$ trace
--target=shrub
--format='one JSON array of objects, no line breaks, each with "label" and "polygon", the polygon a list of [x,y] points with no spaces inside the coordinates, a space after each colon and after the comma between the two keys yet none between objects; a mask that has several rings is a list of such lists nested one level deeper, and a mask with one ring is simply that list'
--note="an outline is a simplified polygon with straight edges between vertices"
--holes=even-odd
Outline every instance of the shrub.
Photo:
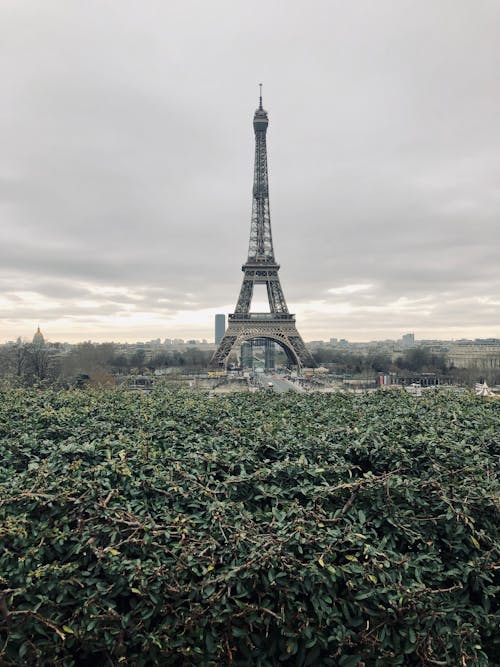
[{"label": "shrub", "polygon": [[50,392],[7,390],[0,394],[0,587],[0,665],[18,665],[338,665],[342,667],[404,665],[495,665],[498,611],[494,576],[498,552],[496,471],[500,446],[499,403],[437,392],[418,399],[399,392],[364,395],[235,394],[220,397],[156,390],[148,396],[115,390]]}]

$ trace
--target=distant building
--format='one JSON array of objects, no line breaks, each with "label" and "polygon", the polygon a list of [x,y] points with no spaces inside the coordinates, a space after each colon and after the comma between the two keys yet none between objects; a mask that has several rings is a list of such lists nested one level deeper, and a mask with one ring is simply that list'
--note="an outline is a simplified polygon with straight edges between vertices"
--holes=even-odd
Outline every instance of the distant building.
[{"label": "distant building", "polygon": [[404,334],[401,338],[401,342],[403,349],[407,349],[411,348],[415,346],[415,338],[414,333],[406,333],[408,334]]},{"label": "distant building", "polygon": [[225,314],[215,314],[215,344],[219,345],[224,335],[226,326],[225,325]]},{"label": "distant building", "polygon": [[41,331],[39,325],[33,337],[33,344],[41,346],[44,345],[45,341],[44,337]]},{"label": "distant building", "polygon": [[486,339],[482,340],[458,342],[451,345],[447,356],[449,363],[458,368],[475,368],[485,370],[500,369],[500,344]]}]

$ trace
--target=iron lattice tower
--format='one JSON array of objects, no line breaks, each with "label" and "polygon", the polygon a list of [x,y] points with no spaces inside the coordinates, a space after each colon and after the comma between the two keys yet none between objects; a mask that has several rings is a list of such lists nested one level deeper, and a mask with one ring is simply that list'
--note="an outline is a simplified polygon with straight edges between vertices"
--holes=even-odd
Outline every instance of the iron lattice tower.
[{"label": "iron lattice tower", "polygon": [[[225,368],[231,351],[247,341],[257,338],[263,338],[272,340],[280,345],[286,353],[289,365],[301,367],[312,367],[316,365],[305,345],[296,327],[294,315],[289,313],[278,274],[280,268],[275,259],[272,240],[269,199],[269,185],[267,160],[266,134],[269,121],[267,112],[263,109],[261,89],[259,108],[255,111],[253,122],[255,137],[255,155],[252,210],[248,258],[242,269],[244,276],[240,292],[234,313],[229,315],[227,328],[218,348],[211,359],[210,366],[216,369]],[[270,313],[252,313],[250,310],[254,286],[266,284]]]}]

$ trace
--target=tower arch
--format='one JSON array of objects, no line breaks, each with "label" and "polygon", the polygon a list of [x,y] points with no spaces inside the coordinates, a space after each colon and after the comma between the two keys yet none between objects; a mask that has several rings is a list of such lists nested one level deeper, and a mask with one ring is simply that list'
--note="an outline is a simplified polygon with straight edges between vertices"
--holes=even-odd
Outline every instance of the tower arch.
[{"label": "tower arch", "polygon": [[245,334],[238,338],[234,344],[233,349],[237,348],[245,342],[251,342],[257,340],[268,340],[275,343],[283,350],[286,355],[288,363],[288,366],[299,366],[299,360],[295,351],[288,341],[287,342],[286,337],[282,337],[277,334],[268,334],[264,335],[250,334]]}]

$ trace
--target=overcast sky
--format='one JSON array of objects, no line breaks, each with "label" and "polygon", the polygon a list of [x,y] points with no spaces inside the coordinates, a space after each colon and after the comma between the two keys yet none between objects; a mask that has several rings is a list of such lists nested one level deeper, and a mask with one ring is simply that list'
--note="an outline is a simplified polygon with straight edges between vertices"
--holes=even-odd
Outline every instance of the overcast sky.
[{"label": "overcast sky", "polygon": [[500,337],[500,2],[496,0],[210,0],[141,0],[1,0],[0,13],[0,341],[32,335],[38,323],[49,340],[145,340],[157,337],[213,338],[213,314],[233,311],[241,284],[249,237],[254,145],[252,119],[258,100],[258,82],[264,82],[264,106],[269,113],[268,143],[271,213],[275,252],[285,296],[305,340],[341,337],[356,340],[395,338],[410,330],[419,338]]}]

